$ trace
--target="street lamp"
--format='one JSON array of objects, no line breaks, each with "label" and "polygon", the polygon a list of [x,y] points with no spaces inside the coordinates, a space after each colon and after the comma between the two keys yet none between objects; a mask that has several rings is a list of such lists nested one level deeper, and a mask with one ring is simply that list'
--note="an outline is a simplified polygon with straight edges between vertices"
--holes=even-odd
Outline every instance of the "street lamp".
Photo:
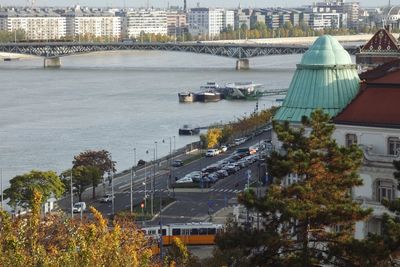
[{"label": "street lamp", "polygon": [[132,215],[133,213],[133,181],[135,176],[136,178],[136,148],[134,148],[133,163],[131,170],[130,190],[130,211]]},{"label": "street lamp", "polygon": [[147,203],[146,205],[147,199],[147,195],[146,180],[146,175],[145,178],[145,182],[142,183],[143,186],[144,184],[144,204],[146,208],[147,206],[146,207]]},{"label": "street lamp", "polygon": [[[72,220],[74,216],[73,211],[73,178],[72,180],[73,176],[73,167],[71,168],[70,179],[70,187],[71,203],[71,218]],[[3,196],[3,193],[2,194]]]},{"label": "street lamp", "polygon": [[[112,214],[113,216],[115,212],[115,208],[114,191],[114,171],[112,166],[111,168],[111,181],[112,197]],[[112,164],[112,157],[110,153],[110,158]]]},{"label": "street lamp", "polygon": [[[169,176],[167,180],[167,190],[169,195],[169,191],[170,187],[169,189],[171,183],[172,171],[173,170],[172,167],[172,137],[169,137]],[[162,142],[165,143],[165,141],[163,138]]]},{"label": "street lamp", "polygon": [[[153,148],[153,178],[151,180],[151,204],[150,202],[151,208],[151,214],[153,217],[154,213],[154,188],[156,172],[155,166],[156,160],[156,148]],[[149,152],[147,149],[146,154],[150,153]],[[154,143],[157,144],[157,141]]]}]

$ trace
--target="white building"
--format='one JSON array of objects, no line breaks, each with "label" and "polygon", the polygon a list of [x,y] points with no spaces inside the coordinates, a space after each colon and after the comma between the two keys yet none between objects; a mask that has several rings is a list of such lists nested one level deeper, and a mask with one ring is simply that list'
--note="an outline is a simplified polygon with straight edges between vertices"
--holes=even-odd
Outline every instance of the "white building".
[{"label": "white building", "polygon": [[55,13],[44,9],[24,9],[24,10],[9,9],[0,12],[0,30],[12,32],[19,30],[24,32],[26,40],[50,40],[59,39],[66,36],[66,19]]},{"label": "white building", "polygon": [[188,25],[189,33],[194,36],[201,36],[213,38],[219,36],[222,30],[228,27],[228,25],[234,26],[234,12],[232,11],[219,8],[192,8],[188,14]]},{"label": "white building", "polygon": [[320,30],[326,28],[337,29],[342,28],[346,28],[347,26],[347,14],[341,13],[312,13],[310,19],[310,27],[311,27],[315,30]]},{"label": "white building", "polygon": [[140,36],[141,33],[156,34],[167,35],[168,31],[167,20],[167,15],[165,11],[159,10],[138,10],[136,11],[131,11],[127,12],[124,18],[123,27],[123,31],[124,35],[131,38],[132,37],[136,38]]},{"label": "white building", "polygon": [[120,38],[121,34],[121,18],[115,15],[114,13],[100,10],[93,10],[86,8],[81,8],[80,6],[76,6],[73,10],[65,13],[66,18],[67,32],[67,36],[76,36],[87,35],[97,37]]},{"label": "white building", "polygon": [[397,104],[400,94],[400,82],[398,78],[400,74],[400,60],[396,61],[387,63],[374,69],[361,74],[362,81],[360,92],[357,96],[334,120],[336,127],[334,137],[340,145],[347,146],[354,144],[360,146],[364,153],[363,165],[359,173],[363,181],[363,185],[353,189],[353,198],[360,201],[364,207],[373,209],[372,217],[367,221],[357,223],[356,232],[356,238],[362,238],[368,233],[381,234],[381,219],[384,212],[391,213],[380,203],[384,199],[391,200],[400,197],[397,187],[397,182],[394,178],[393,174],[395,170],[393,166],[393,160],[400,160],[400,110]]}]

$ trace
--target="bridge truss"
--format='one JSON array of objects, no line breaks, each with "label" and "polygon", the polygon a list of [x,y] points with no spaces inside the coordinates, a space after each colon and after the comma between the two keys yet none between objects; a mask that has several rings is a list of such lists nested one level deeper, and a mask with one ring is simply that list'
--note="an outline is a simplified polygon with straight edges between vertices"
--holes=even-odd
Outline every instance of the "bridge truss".
[{"label": "bridge truss", "polygon": [[[142,43],[132,42],[110,43],[94,43],[72,42],[62,42],[40,43],[10,43],[0,44],[0,52],[23,54],[48,58],[57,58],[72,55],[104,51],[140,50],[153,50],[164,51],[187,52],[212,55],[240,59],[244,59],[262,56],[275,55],[302,54],[308,49],[308,46],[284,45],[250,44],[222,44],[200,43]],[[350,54],[355,55],[360,49],[354,46],[345,48]]]}]

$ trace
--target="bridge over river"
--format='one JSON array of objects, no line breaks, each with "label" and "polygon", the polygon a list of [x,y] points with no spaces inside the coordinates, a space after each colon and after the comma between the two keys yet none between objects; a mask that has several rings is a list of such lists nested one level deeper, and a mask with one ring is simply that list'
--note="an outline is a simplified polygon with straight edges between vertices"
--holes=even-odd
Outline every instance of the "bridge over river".
[{"label": "bridge over river", "polygon": [[[274,55],[278,55],[299,54],[303,53],[308,49],[308,45],[294,44],[290,45],[282,44],[244,44],[222,43],[198,43],[150,43],[128,42],[103,43],[83,42],[48,42],[26,43],[23,42],[19,43],[8,43],[0,44],[0,52],[21,54],[42,57],[44,58],[44,67],[61,67],[61,57],[67,56],[94,52],[107,51],[138,50],[152,50],[182,52],[187,52],[227,57],[236,59],[236,69],[249,69],[249,59],[255,57]],[[346,50],[353,55],[359,51],[359,46],[345,46]]]}]

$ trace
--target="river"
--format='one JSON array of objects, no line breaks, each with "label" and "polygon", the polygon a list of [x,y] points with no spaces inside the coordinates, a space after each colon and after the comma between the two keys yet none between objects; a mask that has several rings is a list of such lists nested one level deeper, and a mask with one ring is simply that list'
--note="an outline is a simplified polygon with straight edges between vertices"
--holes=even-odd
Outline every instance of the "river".
[{"label": "river", "polygon": [[[87,149],[105,149],[111,152],[119,171],[129,168],[133,163],[133,149],[136,148],[138,159],[148,160],[153,157],[152,153],[146,154],[146,150],[153,149],[157,140],[158,156],[166,155],[169,151],[169,137],[176,136],[176,148],[197,140],[198,136],[189,137],[178,135],[178,128],[185,124],[204,126],[217,122],[227,122],[249,114],[254,110],[256,101],[221,101],[217,103],[200,103],[182,104],[178,102],[177,92],[188,90],[196,90],[208,81],[214,81],[221,85],[229,82],[248,81],[264,84],[264,88],[288,88],[291,78],[302,55],[259,57],[250,60],[251,71],[238,71],[234,70],[235,60],[227,58],[187,53],[144,51],[124,51],[73,56],[62,58],[62,67],[58,69],[42,69],[43,61],[39,58],[24,59],[8,62],[0,62],[1,95],[0,100],[0,165],[5,183],[14,176],[34,169],[62,171],[70,167],[74,156]],[[259,108],[266,108],[276,103],[274,96],[260,99]]]}]

